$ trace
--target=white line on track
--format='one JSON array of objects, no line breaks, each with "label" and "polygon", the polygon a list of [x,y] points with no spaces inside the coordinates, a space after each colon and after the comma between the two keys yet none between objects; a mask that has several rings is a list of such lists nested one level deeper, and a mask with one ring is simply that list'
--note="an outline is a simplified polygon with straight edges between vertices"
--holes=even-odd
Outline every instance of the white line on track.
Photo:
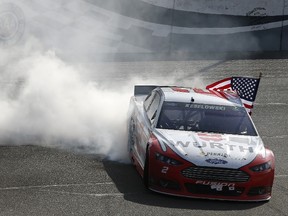
[{"label": "white line on track", "polygon": [[63,187],[67,187],[84,186],[88,186],[105,185],[114,185],[114,183],[112,182],[103,182],[101,183],[94,183],[78,184],[67,184],[51,185],[40,185],[28,186],[24,186],[12,187],[0,188],[0,191],[7,190],[18,190],[33,189],[42,188]]},{"label": "white line on track", "polygon": [[63,191],[47,190],[41,190],[39,191],[54,193],[62,194],[67,195],[67,194],[69,195],[73,195],[88,196],[100,197],[111,196],[121,196],[125,195],[122,193],[103,193],[99,194],[95,193],[85,193],[69,192]]},{"label": "white line on track", "polygon": [[286,103],[267,103],[263,105],[283,105],[287,106],[288,104]]},{"label": "white line on track", "polygon": [[263,138],[272,138],[270,139],[275,138],[280,139],[287,138],[288,136],[288,135],[280,135],[276,136],[260,136]]},{"label": "white line on track", "polygon": [[[118,197],[120,196],[124,196],[124,193],[116,193],[118,192],[112,193],[114,192],[108,193],[87,193],[75,192],[63,191],[59,191],[51,189],[52,188],[59,188],[64,187],[83,186],[88,186],[107,185],[114,185],[114,183],[112,182],[104,182],[102,183],[97,183],[77,184],[70,184],[52,185],[48,185],[28,186],[24,186],[12,187],[0,188],[0,191],[19,190],[35,189],[39,189],[38,191],[42,192],[55,193],[65,195],[69,195],[88,196],[101,197],[114,196]],[[130,194],[140,194],[138,193],[125,193],[125,195]]]},{"label": "white line on track", "polygon": [[288,176],[288,175],[275,175],[275,178],[287,178]]},{"label": "white line on track", "polygon": [[254,103],[255,107],[256,105],[259,106],[268,106],[266,105],[271,106],[287,106],[288,104],[286,103],[278,103],[274,102],[276,103]]},{"label": "white line on track", "polygon": [[[68,187],[83,186],[87,186],[106,185],[114,185],[114,183],[112,182],[104,182],[100,183],[95,183],[77,184],[68,184],[50,185],[42,185],[26,186],[10,187],[0,188],[0,191],[11,190],[17,190],[36,189],[40,189],[62,187]],[[120,193],[106,193],[104,194],[87,194],[85,195],[102,196],[109,196],[114,195],[119,196],[124,194]],[[83,194],[81,193],[62,192],[58,191],[46,190],[44,191],[48,191],[60,193],[78,194]],[[275,175],[275,178],[287,178],[288,176],[288,175],[282,174],[280,175]]]}]

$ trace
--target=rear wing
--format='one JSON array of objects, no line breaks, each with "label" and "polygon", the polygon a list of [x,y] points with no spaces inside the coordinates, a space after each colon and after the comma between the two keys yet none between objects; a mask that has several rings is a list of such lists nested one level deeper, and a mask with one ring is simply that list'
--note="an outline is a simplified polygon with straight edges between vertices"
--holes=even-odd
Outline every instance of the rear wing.
[{"label": "rear wing", "polygon": [[147,95],[154,89],[160,86],[154,85],[135,85],[134,88],[134,96]]}]

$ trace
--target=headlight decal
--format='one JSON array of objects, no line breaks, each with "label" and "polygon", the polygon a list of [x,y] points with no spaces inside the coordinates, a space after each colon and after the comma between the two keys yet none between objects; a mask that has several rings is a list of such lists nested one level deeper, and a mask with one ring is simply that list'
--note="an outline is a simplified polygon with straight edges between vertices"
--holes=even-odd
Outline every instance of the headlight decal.
[{"label": "headlight decal", "polygon": [[159,153],[156,153],[155,155],[157,160],[158,160],[164,163],[171,165],[178,165],[182,164],[181,162],[172,158],[166,156]]},{"label": "headlight decal", "polygon": [[258,165],[251,167],[250,170],[252,170],[254,172],[261,172],[266,170],[271,169],[271,163],[272,165],[271,161],[268,161],[268,162]]}]

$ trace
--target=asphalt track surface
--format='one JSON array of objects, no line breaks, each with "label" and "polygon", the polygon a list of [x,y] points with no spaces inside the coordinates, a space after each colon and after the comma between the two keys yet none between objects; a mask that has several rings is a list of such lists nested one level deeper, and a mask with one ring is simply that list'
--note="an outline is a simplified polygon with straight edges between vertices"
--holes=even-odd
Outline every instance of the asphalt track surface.
[{"label": "asphalt track surface", "polygon": [[96,155],[77,154],[72,152],[51,148],[42,147],[33,145],[17,146],[1,145],[0,150],[0,215],[6,216],[13,215],[124,215],[228,215],[257,215],[266,216],[288,215],[288,126],[288,60],[282,59],[240,60],[218,61],[214,60],[198,61],[171,61],[103,63],[102,67],[105,71],[100,78],[104,81],[125,85],[125,80],[134,74],[144,77],[167,80],[169,76],[177,77],[176,82],[190,81],[196,75],[208,83],[224,77],[236,75],[249,75],[258,76],[259,72],[264,73],[253,113],[253,118],[266,146],[273,150],[276,158],[276,173],[272,199],[268,202],[250,203],[203,200],[173,197],[159,194],[146,190],[139,176],[131,165],[104,160]]}]

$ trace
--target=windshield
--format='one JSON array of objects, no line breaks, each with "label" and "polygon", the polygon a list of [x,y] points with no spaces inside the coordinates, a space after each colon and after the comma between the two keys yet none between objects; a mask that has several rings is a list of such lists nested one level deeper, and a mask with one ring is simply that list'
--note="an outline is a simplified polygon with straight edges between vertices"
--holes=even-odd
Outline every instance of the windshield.
[{"label": "windshield", "polygon": [[231,134],[244,135],[257,136],[256,131],[244,107],[228,106],[205,104],[188,103],[170,102],[164,102],[157,125],[157,128],[178,130],[207,132],[220,133]]}]

